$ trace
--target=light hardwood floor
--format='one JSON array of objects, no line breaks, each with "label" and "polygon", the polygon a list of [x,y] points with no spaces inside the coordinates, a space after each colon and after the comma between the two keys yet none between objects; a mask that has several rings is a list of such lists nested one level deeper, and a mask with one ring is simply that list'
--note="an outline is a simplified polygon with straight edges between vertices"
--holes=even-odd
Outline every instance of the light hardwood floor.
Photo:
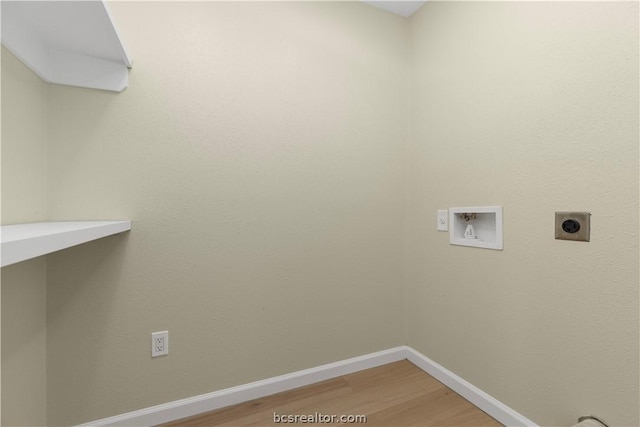
[{"label": "light hardwood floor", "polygon": [[[471,427],[490,426],[502,426],[498,422],[410,362],[405,360],[339,377],[297,389],[269,396],[166,424],[165,427],[256,426],[289,425],[294,423],[274,423],[274,413],[280,416],[291,415],[313,415],[317,413],[325,415],[366,415],[366,422],[351,425],[400,427],[405,426],[467,426]],[[298,421],[297,425],[306,425]],[[336,423],[323,425],[340,425]]]}]

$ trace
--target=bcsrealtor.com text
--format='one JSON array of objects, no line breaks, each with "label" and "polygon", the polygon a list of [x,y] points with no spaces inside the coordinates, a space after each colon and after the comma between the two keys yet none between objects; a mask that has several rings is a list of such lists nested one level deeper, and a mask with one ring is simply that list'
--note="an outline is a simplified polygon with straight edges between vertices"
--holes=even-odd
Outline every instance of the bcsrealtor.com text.
[{"label": "bcsrealtor.com text", "polygon": [[274,411],[273,418],[273,422],[276,424],[284,423],[291,424],[301,423],[299,424],[336,424],[340,423],[355,424],[366,423],[367,419],[366,415],[345,415],[325,414],[317,412],[313,414],[279,414]]}]

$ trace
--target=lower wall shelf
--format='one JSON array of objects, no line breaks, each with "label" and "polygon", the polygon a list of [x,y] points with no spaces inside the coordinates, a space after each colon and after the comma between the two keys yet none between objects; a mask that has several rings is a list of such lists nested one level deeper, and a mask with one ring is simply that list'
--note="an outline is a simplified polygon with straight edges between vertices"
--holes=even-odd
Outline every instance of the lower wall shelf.
[{"label": "lower wall shelf", "polygon": [[131,230],[131,221],[127,220],[121,221],[77,221],[47,222],[6,225],[0,227],[1,243],[0,265],[3,267],[60,250],[115,234]]}]

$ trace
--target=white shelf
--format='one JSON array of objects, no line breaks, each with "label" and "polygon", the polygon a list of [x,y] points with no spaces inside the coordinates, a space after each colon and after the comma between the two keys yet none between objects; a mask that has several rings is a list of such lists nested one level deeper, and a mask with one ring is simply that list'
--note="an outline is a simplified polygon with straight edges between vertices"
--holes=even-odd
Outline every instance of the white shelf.
[{"label": "white shelf", "polygon": [[102,0],[80,1],[18,1],[2,0],[0,4],[2,20],[1,25],[3,45],[45,81],[51,83],[121,92],[128,86],[128,70],[132,64],[130,59],[114,25],[107,5]]},{"label": "white shelf", "polygon": [[0,227],[1,243],[1,263],[2,267],[33,258],[101,238],[126,231],[131,229],[131,221],[84,221],[48,222],[7,225]]}]

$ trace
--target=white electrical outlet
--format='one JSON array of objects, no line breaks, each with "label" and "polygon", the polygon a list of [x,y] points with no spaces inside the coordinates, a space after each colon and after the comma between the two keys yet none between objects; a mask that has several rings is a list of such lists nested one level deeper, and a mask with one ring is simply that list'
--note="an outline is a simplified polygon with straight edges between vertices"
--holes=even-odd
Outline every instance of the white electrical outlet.
[{"label": "white electrical outlet", "polygon": [[168,355],[169,348],[168,331],[163,331],[157,332],[152,333],[151,348],[152,357],[156,357],[166,355]]}]

